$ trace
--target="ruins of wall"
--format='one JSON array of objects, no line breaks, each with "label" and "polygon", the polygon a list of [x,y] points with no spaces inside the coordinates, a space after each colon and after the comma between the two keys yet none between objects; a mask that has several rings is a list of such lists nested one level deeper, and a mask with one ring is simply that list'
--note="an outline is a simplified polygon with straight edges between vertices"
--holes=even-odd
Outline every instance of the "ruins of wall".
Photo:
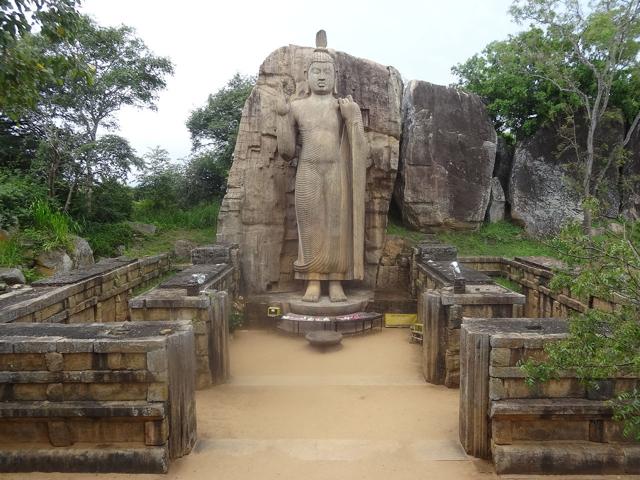
[{"label": "ruins of wall", "polygon": [[139,259],[108,259],[86,268],[75,270],[35,282],[29,287],[25,287],[0,297],[0,323],[30,322],[35,323],[79,323],[124,321],[129,319],[128,300],[136,289],[142,289],[171,269],[168,253]]},{"label": "ruins of wall", "polygon": [[568,329],[567,320],[555,318],[535,319],[464,319],[460,338],[461,366],[459,423],[460,441],[468,454],[482,458],[493,458],[497,474],[640,474],[640,446],[623,437],[621,423],[613,421],[611,405],[607,400],[622,392],[636,388],[639,383],[637,377],[630,376],[605,380],[607,387],[597,390],[589,388],[571,372],[561,372],[558,377],[547,382],[529,386],[519,365],[528,359],[541,360],[545,358],[544,346],[565,336]]},{"label": "ruins of wall", "polygon": [[134,473],[162,473],[167,472],[169,461],[189,453],[196,441],[194,344],[192,327],[184,322],[77,324],[0,324],[0,472],[35,471]]}]

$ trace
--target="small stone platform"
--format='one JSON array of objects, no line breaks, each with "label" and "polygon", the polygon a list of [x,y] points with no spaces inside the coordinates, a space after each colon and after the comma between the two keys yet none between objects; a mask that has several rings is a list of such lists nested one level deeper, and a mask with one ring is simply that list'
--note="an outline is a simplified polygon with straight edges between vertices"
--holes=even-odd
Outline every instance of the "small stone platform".
[{"label": "small stone platform", "polygon": [[335,346],[340,344],[342,340],[343,336],[341,333],[333,331],[314,331],[306,334],[305,338],[311,346],[318,348],[325,348]]},{"label": "small stone platform", "polygon": [[278,322],[277,328],[282,331],[298,335],[304,335],[310,332],[321,331],[328,331],[339,332],[342,334],[357,334],[372,330],[377,327],[382,328],[383,322],[383,315],[376,312],[355,312],[357,313],[335,316],[316,316],[302,315],[291,313],[283,315]]}]

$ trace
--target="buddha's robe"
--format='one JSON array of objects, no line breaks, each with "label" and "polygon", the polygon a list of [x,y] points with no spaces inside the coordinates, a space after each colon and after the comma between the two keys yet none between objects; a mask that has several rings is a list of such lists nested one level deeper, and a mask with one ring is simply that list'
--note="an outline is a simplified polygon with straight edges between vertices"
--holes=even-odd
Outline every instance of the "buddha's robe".
[{"label": "buddha's robe", "polygon": [[368,147],[358,106],[353,103],[354,113],[352,121],[347,121],[342,117],[338,101],[331,96],[330,101],[319,102],[309,97],[292,102],[289,118],[279,124],[278,135],[278,150],[288,152],[295,151],[295,141],[299,143],[295,191],[295,206],[299,239],[298,258],[294,264],[295,278],[306,280],[343,280],[362,279],[364,275],[364,205],[366,165],[368,154]]}]

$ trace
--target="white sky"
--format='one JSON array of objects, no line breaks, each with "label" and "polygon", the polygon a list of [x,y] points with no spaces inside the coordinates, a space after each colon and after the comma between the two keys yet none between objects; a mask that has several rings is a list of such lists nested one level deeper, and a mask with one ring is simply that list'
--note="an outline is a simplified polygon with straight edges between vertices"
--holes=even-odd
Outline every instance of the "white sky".
[{"label": "white sky", "polygon": [[174,159],[186,157],[190,151],[190,139],[185,123],[190,111],[205,104],[207,96],[222,87],[237,72],[256,75],[261,63],[273,50],[288,44],[314,46],[316,30],[326,29],[329,47],[397,68],[405,80],[419,79],[439,84],[451,84],[454,80],[450,68],[482,50],[489,42],[505,38],[520,29],[509,18],[507,11],[512,0],[395,0],[327,0],[316,2],[284,0],[261,1],[241,0],[83,0],[82,11],[92,16],[103,26],[128,25],[136,29],[138,34],[154,54],[171,57],[176,71],[168,81],[168,87],[159,94],[158,111],[124,109],[119,114],[120,134],[128,139],[140,155],[156,145],[166,148]]}]

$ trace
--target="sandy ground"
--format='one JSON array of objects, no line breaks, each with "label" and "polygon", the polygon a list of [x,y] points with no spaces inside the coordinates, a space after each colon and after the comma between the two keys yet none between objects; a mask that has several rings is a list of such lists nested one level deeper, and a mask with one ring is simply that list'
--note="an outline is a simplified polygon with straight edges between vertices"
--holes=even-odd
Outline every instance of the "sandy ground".
[{"label": "sandy ground", "polygon": [[[408,331],[403,329],[387,329],[365,336],[344,338],[343,347],[322,353],[309,347],[304,339],[263,331],[237,331],[231,345],[232,380],[229,384],[197,392],[197,402],[199,439],[195,452],[173,463],[168,475],[4,474],[1,479],[56,480],[60,479],[87,480],[96,478],[173,480],[236,479],[394,479],[497,479],[491,464],[466,456],[458,441],[458,391],[425,383],[420,372],[420,347],[407,342]],[[532,476],[511,476],[502,478],[541,478]],[[577,479],[594,477],[551,477]],[[601,478],[631,478],[614,476]]]}]

